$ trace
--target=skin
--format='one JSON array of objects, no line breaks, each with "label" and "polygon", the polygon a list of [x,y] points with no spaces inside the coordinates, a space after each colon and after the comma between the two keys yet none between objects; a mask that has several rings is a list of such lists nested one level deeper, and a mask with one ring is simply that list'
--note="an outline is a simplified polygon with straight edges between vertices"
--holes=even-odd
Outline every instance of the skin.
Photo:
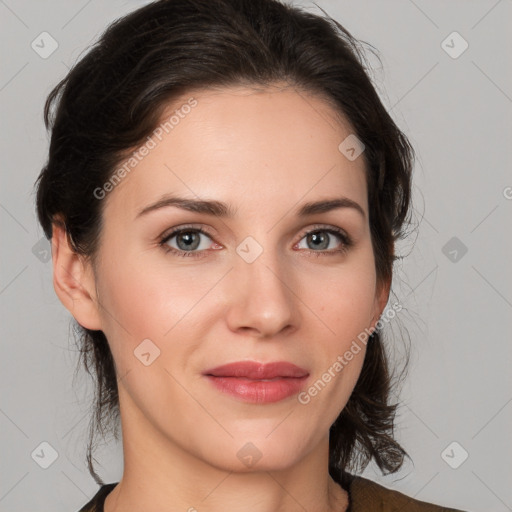
[{"label": "skin", "polygon": [[[367,189],[363,156],[350,162],[337,147],[353,130],[322,98],[286,87],[249,88],[236,87],[190,93],[168,108],[167,116],[193,95],[197,104],[104,200],[104,222],[96,264],[72,252],[64,231],[55,225],[53,241],[54,287],[60,299],[82,326],[105,332],[117,367],[124,455],[124,474],[119,484],[106,498],[105,511],[219,510],[265,512],[280,510],[344,511],[348,503],[347,494],[328,474],[328,429],[346,404],[360,373],[365,353],[364,348],[305,406],[295,396],[270,404],[248,404],[215,389],[201,373],[207,369],[234,361],[289,361],[309,371],[306,388],[316,381],[350,346],[359,333],[374,326],[388,301],[389,283],[378,285],[368,219]],[[236,211],[232,220],[168,207],[135,218],[138,212],[170,192],[192,199],[214,199],[228,203]],[[211,235],[200,235],[202,257],[180,257],[164,250],[158,237],[183,224],[209,228]],[[295,212],[304,202],[346,196],[363,207],[364,217],[353,208],[342,208],[300,219]],[[331,233],[329,244],[318,249],[306,236],[307,230],[341,227],[354,242],[345,253],[335,252],[344,242]],[[246,262],[235,250],[248,235],[255,239],[264,250],[253,263]],[[145,338],[159,348],[161,354],[147,367],[133,353]],[[237,456],[237,452],[250,441],[262,457],[249,468]],[[181,249],[176,236],[166,244]]]}]

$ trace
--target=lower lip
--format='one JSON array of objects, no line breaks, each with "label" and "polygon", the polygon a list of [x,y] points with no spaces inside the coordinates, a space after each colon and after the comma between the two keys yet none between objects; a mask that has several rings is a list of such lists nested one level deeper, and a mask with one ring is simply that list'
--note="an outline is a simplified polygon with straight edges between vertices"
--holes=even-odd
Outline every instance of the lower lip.
[{"label": "lower lip", "polygon": [[304,386],[307,376],[299,378],[282,378],[266,381],[235,377],[217,377],[208,375],[207,377],[216,388],[225,393],[247,402],[260,404],[277,402],[299,393]]}]

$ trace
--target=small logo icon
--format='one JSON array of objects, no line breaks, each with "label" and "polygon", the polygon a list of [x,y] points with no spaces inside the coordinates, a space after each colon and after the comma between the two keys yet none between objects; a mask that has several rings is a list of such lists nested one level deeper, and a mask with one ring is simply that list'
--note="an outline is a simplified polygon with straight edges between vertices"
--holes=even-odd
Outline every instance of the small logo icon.
[{"label": "small logo icon", "polygon": [[159,357],[161,352],[159,348],[149,339],[145,339],[134,349],[134,355],[146,366],[150,365]]},{"label": "small logo icon", "polygon": [[50,57],[58,48],[58,42],[47,32],[45,31],[40,34],[32,41],[31,46],[32,48],[41,58],[46,59]]},{"label": "small logo icon", "polygon": [[461,36],[462,35],[455,31],[450,34],[443,40],[441,44],[441,48],[453,59],[457,59],[466,51],[469,46],[468,42]]},{"label": "small logo icon", "polygon": [[44,263],[48,262],[51,258],[51,245],[44,235],[32,248],[32,252],[40,261]]},{"label": "small logo icon", "polygon": [[52,465],[58,457],[58,453],[47,441],[43,441],[35,448],[31,454],[32,459],[43,469],[46,469]]},{"label": "small logo icon", "polygon": [[252,263],[260,256],[263,251],[262,247],[252,236],[248,236],[237,246],[236,251],[241,258],[248,263]]},{"label": "small logo icon", "polygon": [[454,441],[443,450],[441,454],[441,458],[453,469],[457,469],[459,467],[465,462],[469,455],[467,451],[458,443],[458,442]]},{"label": "small logo icon", "polygon": [[353,161],[359,157],[363,152],[365,150],[365,146],[361,140],[354,134],[351,134],[342,141],[338,147],[339,150],[348,160]]},{"label": "small logo icon", "polygon": [[262,455],[261,451],[252,443],[248,441],[237,453],[237,457],[242,463],[248,467],[252,467],[261,459]]},{"label": "small logo icon", "polygon": [[442,248],[442,252],[448,259],[454,263],[457,263],[468,251],[467,247],[461,240],[456,237],[452,237]]}]

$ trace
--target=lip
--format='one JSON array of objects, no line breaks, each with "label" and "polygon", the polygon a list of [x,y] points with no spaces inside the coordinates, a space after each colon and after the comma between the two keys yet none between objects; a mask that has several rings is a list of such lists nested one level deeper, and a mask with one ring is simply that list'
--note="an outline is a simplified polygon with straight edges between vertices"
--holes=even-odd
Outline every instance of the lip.
[{"label": "lip", "polygon": [[207,370],[203,374],[217,389],[238,399],[246,402],[263,404],[276,402],[297,394],[304,386],[309,374],[306,370],[288,362],[274,362],[265,364],[251,361],[241,361],[224,365]]}]

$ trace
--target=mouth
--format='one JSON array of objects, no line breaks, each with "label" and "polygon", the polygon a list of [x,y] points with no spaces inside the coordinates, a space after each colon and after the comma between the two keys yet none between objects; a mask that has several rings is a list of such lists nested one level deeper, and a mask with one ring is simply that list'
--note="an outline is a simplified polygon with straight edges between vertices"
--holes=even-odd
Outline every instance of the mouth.
[{"label": "mouth", "polygon": [[250,361],[241,361],[206,370],[203,374],[216,389],[237,399],[246,402],[260,404],[277,402],[299,393],[304,386],[309,374],[306,370],[288,362],[276,362],[264,364]]}]

